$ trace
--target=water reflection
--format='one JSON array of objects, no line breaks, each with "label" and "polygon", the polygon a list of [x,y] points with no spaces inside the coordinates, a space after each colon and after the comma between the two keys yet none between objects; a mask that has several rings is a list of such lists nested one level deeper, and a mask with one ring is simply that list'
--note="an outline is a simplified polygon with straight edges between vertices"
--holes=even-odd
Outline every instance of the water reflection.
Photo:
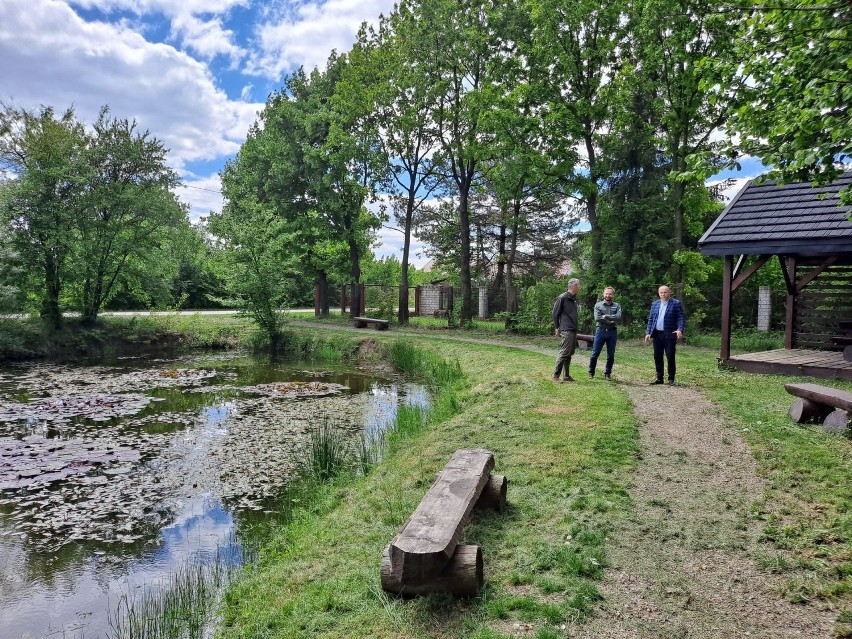
[{"label": "water reflection", "polygon": [[[423,387],[361,371],[311,368],[304,363],[285,366],[242,357],[162,360],[149,366],[95,367],[20,366],[0,371],[0,638],[5,639],[57,637],[89,639],[108,636],[108,612],[123,597],[131,598],[166,584],[182,566],[206,564],[217,558],[226,566],[245,560],[242,531],[264,527],[277,516],[270,500],[283,480],[303,437],[320,419],[373,439],[394,423],[398,406],[426,406],[429,397]],[[80,402],[82,387],[88,395],[142,393],[148,402],[122,415],[91,413],[96,419],[61,414],[58,419],[8,419],[20,403],[71,396]],[[341,384],[347,389],[332,396],[288,400],[245,392],[250,386],[310,380]],[[270,463],[280,477],[270,481],[247,471]],[[32,468],[21,472],[25,459],[46,459],[52,449],[52,470],[28,461]],[[197,376],[182,371],[206,371]]]}]

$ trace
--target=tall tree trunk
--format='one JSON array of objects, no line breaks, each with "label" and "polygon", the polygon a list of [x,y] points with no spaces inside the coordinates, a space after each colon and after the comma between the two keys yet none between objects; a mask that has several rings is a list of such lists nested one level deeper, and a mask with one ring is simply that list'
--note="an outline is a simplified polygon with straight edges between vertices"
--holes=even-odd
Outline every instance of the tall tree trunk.
[{"label": "tall tree trunk", "polygon": [[413,190],[409,189],[406,206],[404,225],[404,238],[403,253],[401,267],[402,268],[398,304],[398,321],[400,325],[404,325],[408,324],[409,318],[409,297],[408,293],[409,281],[408,273],[409,269],[409,261],[411,234],[411,229],[415,204],[415,194]]},{"label": "tall tree trunk", "polygon": [[597,215],[598,188],[597,183],[597,169],[596,152],[592,135],[585,135],[584,139],[589,165],[588,189],[586,195],[587,207],[587,218],[589,223],[592,242],[590,260],[590,270],[593,275],[600,271],[602,259],[602,230],[598,224]]},{"label": "tall tree trunk", "polygon": [[470,260],[471,255],[470,246],[470,228],[469,201],[470,179],[465,178],[465,182],[460,191],[460,228],[461,234],[460,273],[462,300],[462,306],[459,318],[461,324],[466,326],[472,319],[472,294]]},{"label": "tall tree trunk", "polygon": [[506,256],[507,226],[504,217],[499,227],[497,254],[497,267],[494,281],[489,288],[488,299],[489,309],[496,309],[495,305],[498,295],[503,292],[504,282],[504,276],[506,268]]},{"label": "tall tree trunk", "polygon": [[315,279],[318,292],[319,310],[321,317],[329,317],[329,287],[327,273],[324,271],[319,271]]},{"label": "tall tree trunk", "polygon": [[350,277],[352,284],[352,296],[350,313],[353,318],[360,313],[361,305],[360,276],[361,278],[360,263],[360,255],[357,243],[351,232],[348,242],[350,253]]},{"label": "tall tree trunk", "polygon": [[61,283],[55,257],[49,254],[45,258],[45,285],[46,291],[42,303],[41,316],[44,322],[53,330],[61,330],[63,321],[62,313],[59,304],[59,300],[61,288]]}]

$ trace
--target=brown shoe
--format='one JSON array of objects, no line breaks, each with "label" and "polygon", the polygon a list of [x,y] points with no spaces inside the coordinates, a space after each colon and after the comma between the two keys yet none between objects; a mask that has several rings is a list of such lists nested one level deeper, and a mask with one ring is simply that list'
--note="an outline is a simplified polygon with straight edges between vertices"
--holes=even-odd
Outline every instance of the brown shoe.
[{"label": "brown shoe", "polygon": [[570,382],[574,382],[575,380],[574,378],[569,375],[568,374],[565,378],[565,381]]},{"label": "brown shoe", "polygon": [[611,375],[607,374],[605,374],[604,377],[605,380],[610,381],[612,380]]},{"label": "brown shoe", "polygon": [[557,376],[553,376],[552,380],[554,384],[559,384],[563,383],[561,379]]}]

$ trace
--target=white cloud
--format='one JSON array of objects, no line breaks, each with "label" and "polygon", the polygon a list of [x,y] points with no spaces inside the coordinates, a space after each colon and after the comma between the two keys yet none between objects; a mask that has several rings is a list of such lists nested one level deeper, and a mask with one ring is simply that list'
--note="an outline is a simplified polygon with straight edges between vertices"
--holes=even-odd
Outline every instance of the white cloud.
[{"label": "white cloud", "polygon": [[286,2],[269,9],[270,22],[259,26],[256,34],[261,50],[251,57],[247,67],[247,73],[278,79],[294,67],[303,66],[309,71],[315,67],[323,68],[332,49],[342,52],[348,51],[354,42],[359,28],[363,21],[376,22],[381,13],[388,13],[393,7],[393,0],[329,0],[323,3],[304,3],[294,7]]},{"label": "white cloud", "polygon": [[0,58],[3,62],[0,78],[0,98],[27,109],[49,104],[59,111],[73,105],[82,121],[92,123],[102,105],[109,105],[112,116],[136,119],[141,129],[147,129],[170,149],[169,163],[182,173],[189,162],[211,160],[235,154],[262,105],[231,101],[217,85],[206,66],[168,45],[148,42],[139,34],[124,26],[97,22],[87,23],[64,4],[45,0],[3,0],[0,4]]},{"label": "white cloud", "polygon": [[250,0],[74,0],[70,3],[85,9],[96,9],[106,13],[121,11],[127,11],[141,16],[160,13],[170,17],[188,14],[220,14],[238,6],[246,6],[250,5]]},{"label": "white cloud", "polygon": [[184,185],[173,190],[180,200],[190,206],[190,217],[193,222],[197,221],[202,216],[206,217],[212,212],[220,212],[224,203],[220,190],[221,184],[218,174],[198,179],[185,180]]},{"label": "white cloud", "polygon": [[187,48],[194,51],[207,60],[211,60],[217,55],[224,55],[231,59],[231,66],[235,68],[240,59],[244,57],[247,52],[233,43],[234,35],[233,31],[224,29],[220,19],[202,20],[188,14],[176,16],[172,21],[172,33],[176,40],[182,41]]}]

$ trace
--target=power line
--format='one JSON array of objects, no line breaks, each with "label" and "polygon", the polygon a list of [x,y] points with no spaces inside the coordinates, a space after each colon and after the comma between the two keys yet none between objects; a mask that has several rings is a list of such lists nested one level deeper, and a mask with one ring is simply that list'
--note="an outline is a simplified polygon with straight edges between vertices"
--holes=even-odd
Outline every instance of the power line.
[{"label": "power line", "polygon": [[186,184],[179,185],[183,188],[188,188],[215,193],[222,195],[221,194],[221,190],[215,190],[199,187]]}]

